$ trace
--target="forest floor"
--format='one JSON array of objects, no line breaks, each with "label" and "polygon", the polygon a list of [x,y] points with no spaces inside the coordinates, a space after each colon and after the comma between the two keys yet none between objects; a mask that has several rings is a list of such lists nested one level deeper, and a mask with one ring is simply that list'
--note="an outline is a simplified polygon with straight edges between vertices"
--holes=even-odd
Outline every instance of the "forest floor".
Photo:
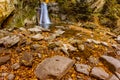
[{"label": "forest floor", "polygon": [[[10,28],[5,28],[0,30],[0,61],[0,80],[38,80],[36,75],[34,73],[35,70],[39,63],[40,63],[46,59],[57,55],[66,57],[67,58],[74,60],[75,62],[67,72],[68,73],[63,76],[62,76],[61,80],[97,80],[102,79],[107,80],[105,79],[112,80],[119,80],[120,78],[118,75],[115,79],[107,79],[117,72],[118,71],[110,68],[112,67],[107,63],[100,59],[102,55],[111,56],[113,60],[120,60],[120,54],[117,52],[120,52],[120,48],[118,43],[116,41],[116,35],[110,32],[110,29],[102,26],[98,24],[97,19],[93,22],[96,26],[96,27],[92,29],[88,29],[83,27],[77,23],[69,24],[53,25],[48,29],[44,29],[34,25],[33,27]],[[86,65],[92,67],[90,68],[91,70],[90,71],[85,68],[84,71],[78,70],[76,64],[81,64]],[[92,69],[96,67],[99,67],[98,72],[92,72]],[[113,65],[115,69],[117,64],[120,65],[120,63],[119,64],[115,62],[114,66],[112,62],[108,62]],[[109,77],[105,75],[103,75],[108,73]],[[83,72],[88,71],[88,74]],[[96,73],[100,73],[97,76]],[[26,55],[26,53],[28,54],[30,55]],[[120,66],[118,67],[120,70]],[[58,79],[54,79],[52,80],[56,80]]]}]

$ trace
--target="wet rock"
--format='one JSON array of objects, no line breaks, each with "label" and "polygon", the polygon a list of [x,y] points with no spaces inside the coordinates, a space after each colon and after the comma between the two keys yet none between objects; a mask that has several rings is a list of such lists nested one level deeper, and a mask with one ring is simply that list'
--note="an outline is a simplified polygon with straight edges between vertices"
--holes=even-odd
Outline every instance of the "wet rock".
[{"label": "wet rock", "polygon": [[120,35],[119,35],[116,40],[117,40],[117,41],[120,45]]},{"label": "wet rock", "polygon": [[55,57],[45,59],[45,60],[40,63],[35,70],[35,72],[34,72],[37,77],[42,80],[51,79],[51,78],[54,79],[59,79],[63,77],[73,65],[74,63],[74,61],[68,58],[60,56],[53,56]]},{"label": "wet rock", "polygon": [[104,80],[108,78],[109,76],[110,75],[106,72],[105,71],[103,68],[99,67],[94,67],[91,72],[91,75],[100,79]]},{"label": "wet rock", "polygon": [[10,56],[8,55],[6,56],[0,57],[0,65],[2,65],[6,63],[10,60]]},{"label": "wet rock", "polygon": [[33,36],[30,37],[34,40],[42,40],[44,37],[40,34],[39,33]]},{"label": "wet rock", "polygon": [[20,64],[18,63],[16,63],[12,65],[11,68],[15,70],[19,69],[20,68]]},{"label": "wet rock", "polygon": [[15,76],[14,74],[9,74],[7,77],[8,80],[14,80]]},{"label": "wet rock", "polygon": [[91,67],[89,65],[83,64],[75,64],[75,67],[76,71],[84,74],[89,75],[89,74]]},{"label": "wet rock", "polygon": [[32,66],[33,56],[29,53],[24,53],[20,59],[20,63],[23,65],[28,66]]},{"label": "wet rock", "polygon": [[7,77],[8,80],[14,80],[15,76],[14,74],[9,74]]},{"label": "wet rock", "polygon": [[107,80],[120,80],[114,75],[113,75]]},{"label": "wet rock", "polygon": [[114,58],[115,57],[107,56],[104,55],[100,57],[102,58],[115,67],[116,71],[120,73],[120,61],[119,60]]},{"label": "wet rock", "polygon": [[7,36],[0,39],[0,44],[2,44],[6,47],[10,47],[16,44],[20,41],[20,37],[16,35],[10,35],[12,36]]}]

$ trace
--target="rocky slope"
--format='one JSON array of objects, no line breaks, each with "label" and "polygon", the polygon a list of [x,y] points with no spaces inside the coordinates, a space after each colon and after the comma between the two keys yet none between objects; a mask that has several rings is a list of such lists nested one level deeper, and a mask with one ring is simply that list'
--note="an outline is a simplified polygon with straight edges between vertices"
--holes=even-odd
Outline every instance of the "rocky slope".
[{"label": "rocky slope", "polygon": [[101,27],[102,26],[91,23],[97,26],[96,28],[90,29],[79,27],[79,24],[73,23],[71,24],[67,24],[63,26],[58,26],[60,25],[53,26],[52,25],[50,29],[44,29],[39,26],[37,26],[29,28],[13,28],[0,30],[0,79],[3,80],[5,79],[10,80],[37,80],[38,78],[42,80],[48,79],[57,80],[55,79],[68,80],[97,80],[101,79],[106,80],[118,80],[120,79],[119,74],[120,76],[120,53],[119,55],[120,49],[120,44],[119,46],[120,39],[118,35],[118,37],[112,33],[111,33],[109,29]]}]

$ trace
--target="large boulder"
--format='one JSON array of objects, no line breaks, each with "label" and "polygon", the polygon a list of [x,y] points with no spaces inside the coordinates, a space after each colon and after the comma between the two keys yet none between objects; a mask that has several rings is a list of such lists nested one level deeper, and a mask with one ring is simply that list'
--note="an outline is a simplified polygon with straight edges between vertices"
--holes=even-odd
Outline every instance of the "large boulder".
[{"label": "large boulder", "polygon": [[55,57],[45,59],[45,60],[40,63],[35,70],[35,75],[41,80],[47,80],[53,78],[51,79],[58,80],[64,76],[72,66],[73,66],[74,62],[73,60],[66,57],[58,56],[53,56]]},{"label": "large boulder", "polygon": [[13,0],[0,0],[0,24],[12,13],[15,8],[14,7]]}]

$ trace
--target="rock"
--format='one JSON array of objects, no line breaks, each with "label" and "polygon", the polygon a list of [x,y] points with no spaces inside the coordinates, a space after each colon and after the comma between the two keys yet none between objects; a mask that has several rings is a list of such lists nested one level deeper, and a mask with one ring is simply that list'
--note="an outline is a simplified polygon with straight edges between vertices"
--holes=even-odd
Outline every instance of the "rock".
[{"label": "rock", "polygon": [[15,76],[14,74],[9,74],[7,77],[8,80],[14,80]]},{"label": "rock", "polygon": [[28,66],[32,66],[33,56],[29,53],[24,53],[20,59],[20,63],[23,65]]},{"label": "rock", "polygon": [[99,67],[94,67],[91,72],[91,75],[100,79],[105,80],[109,77],[109,74],[106,72],[105,71],[103,68]]},{"label": "rock", "polygon": [[28,31],[23,27],[18,28],[22,31]]},{"label": "rock", "polygon": [[107,80],[120,80],[114,75],[113,75]]},{"label": "rock", "polygon": [[69,43],[74,44],[72,45],[77,44],[81,41],[73,38],[71,38],[67,41],[69,41]]},{"label": "rock", "polygon": [[78,45],[78,49],[81,51],[84,51],[85,50],[85,46],[83,45]]},{"label": "rock", "polygon": [[100,44],[102,42],[98,41],[97,41],[93,39],[87,39],[87,41],[85,42],[91,43],[92,43],[92,42],[96,44]]},{"label": "rock", "polygon": [[10,56],[8,55],[6,56],[0,57],[0,65],[2,65],[6,63],[10,60]]},{"label": "rock", "polygon": [[117,41],[120,45],[120,35],[119,35],[116,40],[117,40]]},{"label": "rock", "polygon": [[101,42],[102,45],[107,46],[108,46],[108,43],[104,42]]},{"label": "rock", "polygon": [[79,57],[75,57],[76,60],[79,61],[82,59]]},{"label": "rock", "polygon": [[1,72],[1,77],[5,77],[10,73],[4,72],[2,74]]},{"label": "rock", "polygon": [[59,28],[56,32],[55,30],[55,35],[58,36],[59,36],[65,32],[66,31],[64,31],[60,29]]},{"label": "rock", "polygon": [[41,58],[42,58],[42,54],[38,53],[38,57]]},{"label": "rock", "polygon": [[12,36],[7,36],[0,39],[0,44],[2,44],[6,47],[10,47],[16,44],[20,41],[20,37],[16,35],[10,35]]},{"label": "rock", "polygon": [[104,55],[100,57],[105,60],[109,63],[115,67],[116,71],[120,73],[120,61],[119,60],[114,58],[115,57],[107,56]]},{"label": "rock", "polygon": [[120,51],[118,51],[116,52],[119,57],[120,55]]},{"label": "rock", "polygon": [[81,64],[75,64],[75,67],[76,71],[84,74],[89,75],[89,74],[91,67],[89,65]]},{"label": "rock", "polygon": [[106,2],[105,0],[95,0],[97,1],[93,3],[90,7],[90,8],[94,9],[94,12],[99,12],[103,9],[104,5]]},{"label": "rock", "polygon": [[35,24],[35,22],[27,18],[24,20],[24,25],[27,26],[29,26]]},{"label": "rock", "polygon": [[14,8],[15,10],[13,2],[10,1],[12,0],[6,0],[8,1],[4,0],[0,0],[0,13],[1,11],[0,16],[0,23],[1,23],[13,12]]},{"label": "rock", "polygon": [[55,35],[57,34],[53,34],[50,36],[45,38],[45,40],[50,41],[54,40],[57,36]]},{"label": "rock", "polygon": [[39,48],[41,46],[38,44],[34,44],[30,47],[35,50]]},{"label": "rock", "polygon": [[63,26],[55,26],[56,28],[61,29],[65,29],[65,27]]},{"label": "rock", "polygon": [[120,49],[120,45],[114,44],[111,46],[116,49],[118,52]]},{"label": "rock", "polygon": [[19,69],[20,68],[20,64],[18,63],[16,63],[12,65],[11,68],[15,70]]},{"label": "rock", "polygon": [[39,28],[37,27],[33,27],[35,28],[29,28],[28,31],[33,32],[37,32],[35,33],[40,32],[43,31]]},{"label": "rock", "polygon": [[69,55],[68,50],[71,51],[76,51],[78,49],[69,44],[63,44],[63,46],[61,48],[62,51],[68,55]]},{"label": "rock", "polygon": [[42,61],[37,67],[34,72],[37,77],[42,80],[43,80],[52,79],[50,78],[55,79],[61,79],[68,71],[73,65],[74,63],[74,61],[68,58],[60,56],[55,56],[51,58],[48,58]]},{"label": "rock", "polygon": [[33,36],[30,37],[34,40],[42,40],[44,37],[39,33]]},{"label": "rock", "polygon": [[4,77],[0,77],[0,80],[4,80]]},{"label": "rock", "polygon": [[92,56],[91,55],[88,59],[90,63],[94,64],[98,64],[99,63],[99,59],[96,58]]}]

